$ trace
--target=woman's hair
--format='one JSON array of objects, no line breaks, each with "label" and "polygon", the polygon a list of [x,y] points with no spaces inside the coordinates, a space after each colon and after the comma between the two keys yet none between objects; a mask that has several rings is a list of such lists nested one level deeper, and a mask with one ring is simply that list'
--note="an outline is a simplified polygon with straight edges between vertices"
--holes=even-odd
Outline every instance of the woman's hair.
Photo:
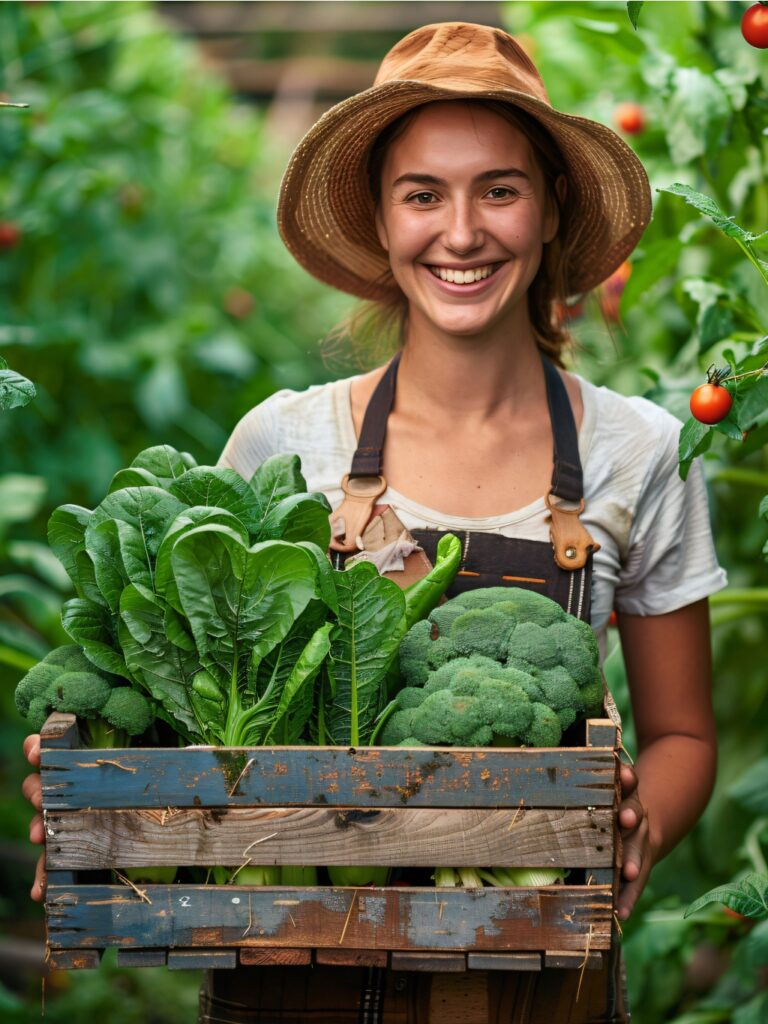
[{"label": "woman's hair", "polygon": [[[522,132],[528,139],[543,175],[548,195],[559,211],[559,225],[556,237],[544,245],[540,268],[528,289],[528,308],[535,339],[539,349],[561,367],[563,351],[573,343],[563,313],[569,292],[567,277],[570,199],[568,193],[561,203],[554,185],[561,174],[567,177],[567,167],[558,147],[541,123],[525,111],[503,101],[484,99],[459,101],[481,106],[497,114]],[[331,333],[326,341],[333,348],[342,338],[351,345],[355,361],[360,367],[378,364],[391,356],[404,342],[407,325],[407,298],[398,290],[389,301],[363,301]],[[371,149],[368,164],[368,180],[373,199],[378,205],[381,195],[381,177],[385,156],[390,144],[402,134],[421,108],[417,106],[396,119],[377,136]]]}]

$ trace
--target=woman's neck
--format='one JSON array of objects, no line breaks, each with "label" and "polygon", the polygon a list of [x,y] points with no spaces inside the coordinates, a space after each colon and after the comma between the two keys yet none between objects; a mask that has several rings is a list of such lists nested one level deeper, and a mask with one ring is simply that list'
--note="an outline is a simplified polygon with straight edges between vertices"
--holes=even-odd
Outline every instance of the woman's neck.
[{"label": "woman's neck", "polygon": [[398,372],[398,393],[411,409],[418,408],[425,417],[461,417],[482,421],[512,406],[517,412],[533,403],[540,402],[545,396],[544,376],[539,352],[529,322],[514,327],[504,324],[480,336],[459,336],[436,331],[433,324],[420,324],[418,316],[411,318]]}]

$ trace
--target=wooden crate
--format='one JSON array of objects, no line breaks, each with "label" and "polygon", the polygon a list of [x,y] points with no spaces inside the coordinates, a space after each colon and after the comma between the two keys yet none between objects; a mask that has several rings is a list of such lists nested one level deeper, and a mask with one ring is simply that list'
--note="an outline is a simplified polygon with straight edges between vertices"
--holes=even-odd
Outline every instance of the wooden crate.
[{"label": "wooden crate", "polygon": [[[268,747],[242,749],[206,747],[109,750],[78,750],[77,722],[72,715],[53,714],[43,728],[41,760],[48,880],[46,915],[50,965],[57,968],[95,967],[104,948],[117,947],[119,964],[229,968],[238,964],[363,964],[413,970],[522,969],[597,966],[610,945],[619,861],[617,728],[609,720],[589,720],[585,746],[550,749]],[[162,865],[238,865],[249,860],[255,864],[377,865],[566,866],[573,870],[567,884],[537,888],[448,889],[423,886],[374,888],[225,886],[185,884],[129,886],[98,875],[106,869]]]}]

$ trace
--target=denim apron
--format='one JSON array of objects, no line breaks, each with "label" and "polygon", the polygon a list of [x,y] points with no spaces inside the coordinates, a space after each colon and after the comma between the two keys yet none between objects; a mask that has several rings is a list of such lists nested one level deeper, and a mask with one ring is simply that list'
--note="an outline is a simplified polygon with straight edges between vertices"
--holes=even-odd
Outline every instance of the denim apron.
[{"label": "denim apron", "polygon": [[[414,1024],[626,1024],[630,1020],[619,944],[616,934],[600,969],[584,970],[579,989],[579,970],[548,968],[537,971],[470,971],[459,974],[426,974],[369,967],[239,967],[230,971],[209,971],[201,991],[199,1024]],[[462,561],[447,597],[480,587],[499,586],[520,587],[542,593],[582,620],[590,621],[592,558],[597,546],[579,520],[583,507],[583,479],[576,426],[567,392],[557,369],[542,356],[553,439],[553,475],[547,502],[552,523],[552,542],[526,540],[470,530],[462,532]],[[399,354],[390,363],[369,402],[350,472],[343,482],[344,500],[331,518],[336,527],[330,553],[335,566],[340,569],[349,554],[358,551],[364,527],[381,507],[375,504],[386,488],[382,467],[387,420],[394,403]],[[420,529],[409,531],[431,563],[444,530]]]}]

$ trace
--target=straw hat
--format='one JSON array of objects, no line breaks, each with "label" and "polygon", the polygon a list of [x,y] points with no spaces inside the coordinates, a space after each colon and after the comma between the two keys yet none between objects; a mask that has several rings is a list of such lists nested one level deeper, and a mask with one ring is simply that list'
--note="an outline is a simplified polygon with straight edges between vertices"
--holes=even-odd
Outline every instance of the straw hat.
[{"label": "straw hat", "polygon": [[569,229],[568,278],[571,294],[583,293],[607,278],[633,250],[651,217],[651,196],[647,175],[638,157],[618,135],[601,123],[553,110],[537,69],[516,41],[498,28],[450,21],[421,27],[404,37],[385,55],[373,86],[335,105],[308,131],[291,158],[281,185],[277,219],[283,241],[300,264],[316,278],[348,293],[367,299],[390,299],[398,290],[374,227],[374,203],[367,176],[368,157],[376,137],[390,123],[414,107],[436,100],[485,98],[509,102],[536,118],[556,141],[566,164],[573,205]]}]

